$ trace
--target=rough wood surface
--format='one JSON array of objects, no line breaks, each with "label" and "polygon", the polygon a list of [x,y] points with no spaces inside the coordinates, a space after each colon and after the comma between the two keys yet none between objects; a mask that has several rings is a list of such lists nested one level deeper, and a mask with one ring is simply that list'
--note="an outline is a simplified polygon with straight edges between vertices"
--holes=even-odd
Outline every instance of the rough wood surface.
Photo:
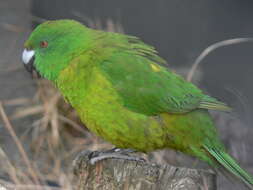
[{"label": "rough wood surface", "polygon": [[131,161],[120,159],[109,159],[101,161],[94,165],[90,165],[88,156],[91,152],[87,151],[78,155],[78,156],[74,161],[74,172],[78,181],[78,190],[216,190],[216,177],[214,173],[208,171],[184,168],[176,167],[168,165],[161,165],[139,161]]}]

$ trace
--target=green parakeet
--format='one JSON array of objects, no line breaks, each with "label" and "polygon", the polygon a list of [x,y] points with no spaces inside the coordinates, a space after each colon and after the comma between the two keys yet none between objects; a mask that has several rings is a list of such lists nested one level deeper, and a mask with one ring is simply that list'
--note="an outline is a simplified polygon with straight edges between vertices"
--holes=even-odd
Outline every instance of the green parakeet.
[{"label": "green parakeet", "polygon": [[231,109],[225,104],[205,94],[192,84],[162,65],[167,62],[157,55],[156,49],[146,44],[136,37],[116,33],[100,31],[89,28],[76,21],[70,20],[45,21],[35,29],[25,43],[25,49],[23,53],[23,62],[29,71],[35,70],[43,77],[51,81],[60,91],[64,97],[76,110],[82,121],[92,132],[120,148],[130,148],[144,153],[160,149],[171,148],[196,157],[206,162],[214,168],[226,171],[240,179],[251,189],[253,185],[253,177],[242,169],[227,153],[217,134],[214,124],[208,110],[227,111]]}]

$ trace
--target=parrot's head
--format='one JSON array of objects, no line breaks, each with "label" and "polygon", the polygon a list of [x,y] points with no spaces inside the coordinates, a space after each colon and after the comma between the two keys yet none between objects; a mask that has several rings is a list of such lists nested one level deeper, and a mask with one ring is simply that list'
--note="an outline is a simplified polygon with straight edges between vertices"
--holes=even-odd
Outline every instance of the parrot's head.
[{"label": "parrot's head", "polygon": [[89,29],[80,23],[76,21],[70,20],[57,20],[53,21],[48,21],[41,24],[33,31],[27,41],[26,41],[24,46],[25,48],[22,55],[22,59],[25,67],[29,72],[33,73],[34,71],[41,76],[53,81],[57,78],[60,72],[69,65],[71,60],[87,47],[89,42]]}]

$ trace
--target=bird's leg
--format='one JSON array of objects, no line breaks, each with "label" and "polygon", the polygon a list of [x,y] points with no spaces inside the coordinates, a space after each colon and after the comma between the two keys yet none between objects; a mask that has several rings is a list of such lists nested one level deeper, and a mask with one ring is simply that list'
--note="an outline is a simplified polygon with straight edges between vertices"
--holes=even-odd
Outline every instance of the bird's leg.
[{"label": "bird's leg", "polygon": [[103,151],[94,151],[89,154],[89,159],[91,164],[95,164],[97,162],[102,160],[111,158],[116,159],[122,159],[134,161],[146,161],[142,158],[134,156],[131,156],[128,154],[132,153],[137,152],[136,150],[128,149],[127,149],[114,148],[109,150]]}]

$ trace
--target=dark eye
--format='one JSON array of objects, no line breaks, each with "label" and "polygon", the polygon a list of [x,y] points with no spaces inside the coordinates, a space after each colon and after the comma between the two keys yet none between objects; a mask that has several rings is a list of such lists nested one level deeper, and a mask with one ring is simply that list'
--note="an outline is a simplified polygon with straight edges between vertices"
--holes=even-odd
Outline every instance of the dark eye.
[{"label": "dark eye", "polygon": [[46,41],[41,41],[40,44],[41,49],[42,48],[46,48],[48,46],[48,42]]}]

